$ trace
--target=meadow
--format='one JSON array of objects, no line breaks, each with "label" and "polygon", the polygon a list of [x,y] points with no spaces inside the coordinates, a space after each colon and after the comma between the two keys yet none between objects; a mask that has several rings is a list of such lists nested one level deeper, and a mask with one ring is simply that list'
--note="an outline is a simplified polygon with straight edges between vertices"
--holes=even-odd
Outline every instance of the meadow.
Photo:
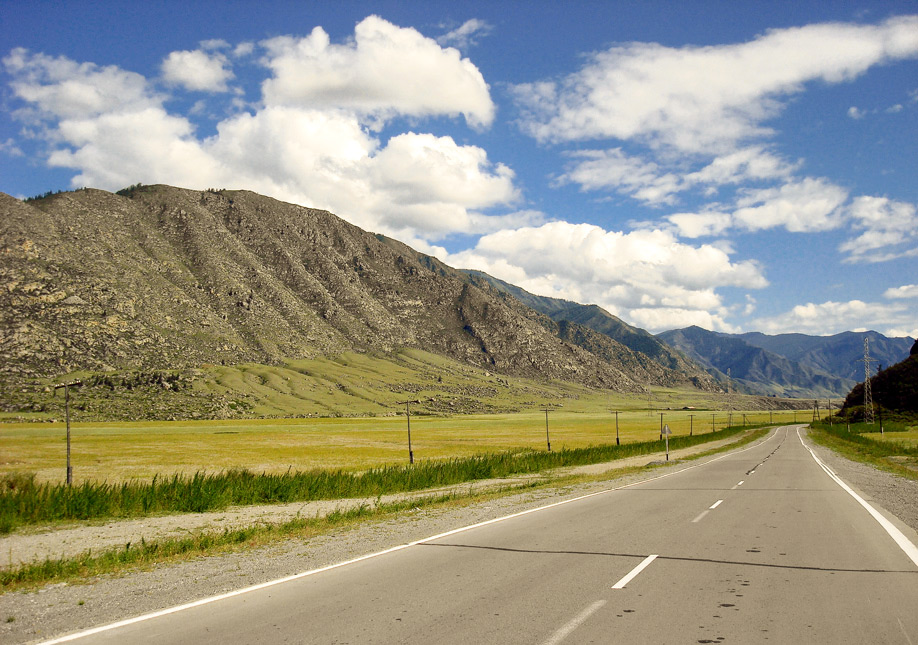
[{"label": "meadow", "polygon": [[[352,472],[407,463],[409,455],[406,416],[339,418],[77,423],[71,424],[71,460],[74,484],[103,481],[114,484],[180,474],[211,473],[235,469],[269,473],[317,469],[338,469]],[[545,414],[539,409],[509,414],[446,416],[411,415],[411,446],[416,462],[464,457],[517,450],[547,450]],[[676,436],[707,433],[731,425],[753,425],[809,420],[813,414],[807,411],[724,411],[626,409],[617,416],[621,444],[658,439],[662,420]],[[0,476],[33,473],[37,482],[61,483],[66,475],[66,424],[58,423],[0,423]],[[593,401],[580,400],[548,413],[548,435],[553,451],[616,443],[616,416]],[[646,405],[646,400],[633,399],[631,405]]]}]

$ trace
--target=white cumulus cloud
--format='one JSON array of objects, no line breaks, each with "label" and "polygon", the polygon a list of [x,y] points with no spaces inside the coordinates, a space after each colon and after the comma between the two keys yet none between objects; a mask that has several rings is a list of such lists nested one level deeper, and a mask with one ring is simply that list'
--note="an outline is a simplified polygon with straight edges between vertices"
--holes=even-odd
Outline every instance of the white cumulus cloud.
[{"label": "white cumulus cloud", "polygon": [[516,86],[515,93],[524,113],[522,128],[541,141],[570,141],[608,138],[649,141],[692,153],[729,152],[746,140],[771,134],[764,124],[783,109],[782,99],[800,92],[806,83],[814,81],[837,83],[854,78],[875,64],[918,55],[918,16],[895,17],[877,25],[819,24],[770,31],[750,42],[730,45],[674,48],[652,43],[621,44],[594,54],[581,70],[559,81],[544,81]]},{"label": "white cumulus cloud", "polygon": [[15,94],[34,108],[40,118],[57,119],[74,119],[89,118],[108,113],[141,110],[161,103],[162,98],[154,93],[142,75],[112,66],[101,67],[92,63],[78,63],[62,56],[53,57],[40,53],[34,54],[23,48],[15,48],[3,60],[4,66],[13,79],[10,84]]},{"label": "white cumulus cloud", "polygon": [[627,233],[605,230],[594,225],[551,222],[540,226],[501,231],[482,237],[474,248],[444,258],[455,266],[482,270],[537,294],[597,304],[630,320],[640,320],[653,329],[667,329],[671,320],[698,321],[704,316],[718,318],[717,328],[726,328],[723,317],[728,312],[716,288],[730,286],[752,289],[763,288],[768,284],[759,265],[752,261],[733,262],[726,251],[711,245],[692,246],[680,242],[669,232],[658,230],[640,230]]},{"label": "white cumulus cloud", "polygon": [[748,230],[760,230],[782,227],[791,232],[809,232],[830,230],[839,227],[841,223],[841,215],[839,209],[849,197],[846,190],[822,179],[806,178],[799,181],[790,182],[773,188],[750,190],[737,202],[738,208],[733,215],[734,219]]},{"label": "white cumulus cloud", "polygon": [[[751,328],[770,334],[791,333],[803,333],[817,335],[832,334],[850,330],[855,331],[874,330],[889,336],[906,336],[917,337],[918,329],[908,307],[901,303],[888,304],[867,302],[855,299],[847,302],[828,301],[823,303],[809,303],[796,306],[786,313],[771,317],[761,318],[751,321]],[[901,330],[907,330],[904,335]]]},{"label": "white cumulus cloud", "polygon": [[[228,91],[227,82],[235,77],[228,67],[229,61],[223,54],[216,52],[209,52],[201,50],[191,51],[172,51],[163,61],[161,67],[164,80],[170,83],[195,91],[222,92]],[[209,41],[212,46],[215,41]]]},{"label": "white cumulus cloud", "polygon": [[861,196],[854,199],[848,208],[847,213],[855,230],[863,231],[860,235],[842,244],[838,249],[848,254],[847,260],[851,262],[876,262],[885,261],[905,256],[918,256],[918,207],[910,203],[892,200],[885,197]]},{"label": "white cumulus cloud", "polygon": [[353,40],[342,44],[333,44],[323,28],[317,27],[305,38],[277,37],[261,43],[268,51],[264,61],[274,75],[263,83],[264,100],[269,105],[306,106],[316,109],[347,109],[370,119],[385,120],[396,115],[423,116],[439,115],[462,116],[474,127],[489,126],[494,119],[495,107],[482,74],[472,62],[462,57],[457,49],[442,47],[435,41],[410,28],[400,28],[374,15],[357,24]]},{"label": "white cumulus cloud", "polygon": [[[163,183],[201,189],[210,187],[245,188],[291,202],[328,209],[365,228],[405,238],[432,241],[453,233],[476,234],[492,232],[501,226],[544,223],[544,215],[516,209],[520,196],[511,168],[491,161],[481,147],[458,144],[452,137],[406,131],[382,139],[367,127],[367,120],[400,114],[411,116],[466,113],[468,120],[480,125],[493,117],[493,107],[480,74],[471,63],[412,30],[399,28],[375,17],[359,23],[353,42],[333,46],[315,32],[308,39],[275,39],[268,48],[268,68],[276,73],[263,84],[270,97],[262,104],[219,121],[214,136],[198,136],[189,115],[170,113],[165,106],[167,95],[151,90],[152,83],[135,72],[15,50],[3,60],[18,98],[25,102],[20,117],[39,124],[52,149],[46,160],[51,166],[75,169],[72,184],[115,190],[134,183]],[[207,42],[207,51],[173,52],[163,65],[164,79],[187,88],[218,91],[231,76],[221,53],[228,43]],[[351,76],[340,80],[340,97],[316,78],[331,79],[346,68]],[[292,85],[300,72],[321,99],[312,101],[302,85]],[[454,91],[465,92],[466,103],[450,101]],[[396,62],[404,58],[416,60],[413,67]],[[301,54],[312,46],[311,57]]]},{"label": "white cumulus cloud", "polygon": [[918,298],[918,285],[912,284],[887,289],[884,293],[884,297],[890,299],[901,299]]}]

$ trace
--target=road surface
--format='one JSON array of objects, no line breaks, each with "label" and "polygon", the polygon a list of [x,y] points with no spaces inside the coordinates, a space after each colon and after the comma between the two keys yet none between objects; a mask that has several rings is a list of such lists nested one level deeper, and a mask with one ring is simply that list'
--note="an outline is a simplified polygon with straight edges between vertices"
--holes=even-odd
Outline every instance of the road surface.
[{"label": "road surface", "polygon": [[146,617],[75,636],[78,643],[436,643],[440,644],[527,643],[900,643],[918,645],[918,556],[913,533],[877,518],[822,467],[804,445],[797,427],[782,427],[756,445],[654,479],[453,532],[356,561]]}]

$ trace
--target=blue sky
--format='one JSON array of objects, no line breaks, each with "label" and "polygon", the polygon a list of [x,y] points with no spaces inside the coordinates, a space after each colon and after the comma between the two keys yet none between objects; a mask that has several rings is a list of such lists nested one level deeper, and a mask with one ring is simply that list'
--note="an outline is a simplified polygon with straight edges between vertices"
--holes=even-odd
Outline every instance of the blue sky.
[{"label": "blue sky", "polygon": [[0,0],[0,190],[19,197],[84,186],[114,190],[139,182],[205,188],[246,189],[333,212],[367,230],[391,235],[456,267],[480,269],[539,294],[598,304],[624,320],[654,332],[695,324],[717,331],[826,334],[870,328],[891,336],[918,336],[918,6],[913,2],[701,2],[501,2],[56,2]]}]

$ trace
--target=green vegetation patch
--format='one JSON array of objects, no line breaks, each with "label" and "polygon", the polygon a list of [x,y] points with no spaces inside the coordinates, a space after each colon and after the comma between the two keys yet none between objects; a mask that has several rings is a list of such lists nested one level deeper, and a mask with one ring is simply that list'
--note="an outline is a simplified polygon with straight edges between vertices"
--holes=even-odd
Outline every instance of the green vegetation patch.
[{"label": "green vegetation patch", "polygon": [[879,424],[856,423],[851,425],[820,423],[812,423],[810,436],[818,443],[832,449],[853,460],[871,464],[887,471],[912,479],[918,479],[918,430],[904,424],[893,422],[884,422],[884,434],[879,434]]}]

